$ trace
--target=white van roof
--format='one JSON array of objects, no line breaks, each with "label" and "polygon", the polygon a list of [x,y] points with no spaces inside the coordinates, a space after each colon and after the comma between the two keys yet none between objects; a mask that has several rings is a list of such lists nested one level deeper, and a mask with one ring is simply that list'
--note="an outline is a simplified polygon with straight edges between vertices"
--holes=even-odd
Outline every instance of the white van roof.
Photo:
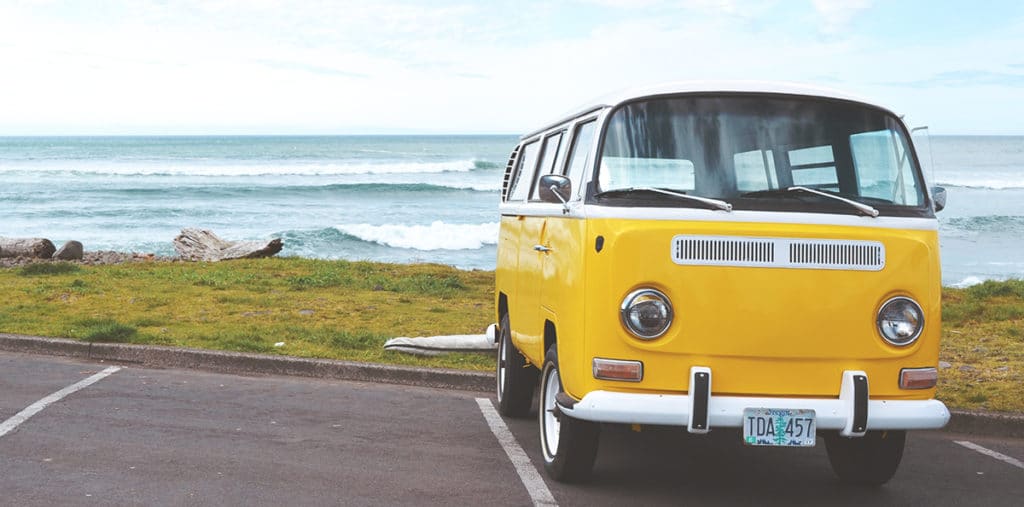
[{"label": "white van roof", "polygon": [[764,81],[677,81],[634,87],[616,91],[591,100],[561,116],[559,120],[547,124],[542,128],[524,135],[523,140],[561,123],[597,110],[618,105],[631,100],[647,97],[693,93],[763,93],[804,96],[835,99],[860,103],[887,111],[896,116],[890,109],[868,99],[830,88],[800,83]]}]

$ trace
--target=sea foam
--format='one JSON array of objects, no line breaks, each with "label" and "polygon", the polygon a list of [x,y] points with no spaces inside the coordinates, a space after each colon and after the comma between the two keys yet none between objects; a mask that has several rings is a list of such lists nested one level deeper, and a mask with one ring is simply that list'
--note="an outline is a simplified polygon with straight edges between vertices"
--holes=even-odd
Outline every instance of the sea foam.
[{"label": "sea foam", "polygon": [[958,282],[951,285],[949,287],[958,288],[965,288],[969,287],[983,283],[988,279],[994,279],[976,276],[969,276]]},{"label": "sea foam", "polygon": [[428,225],[405,225],[387,224],[381,225],[359,224],[346,224],[335,226],[339,231],[365,241],[376,243],[394,248],[412,249],[425,251],[440,250],[475,250],[487,245],[497,244],[500,224],[496,222],[479,224],[450,224],[440,221],[435,221]]},{"label": "sea foam", "polygon": [[21,163],[0,165],[0,173],[18,172],[70,174],[74,175],[163,176],[311,176],[397,174],[432,174],[452,172],[466,172],[491,169],[490,164],[484,164],[472,159],[432,162],[350,162],[342,161],[297,163],[293,162],[263,163],[256,162],[224,163],[208,163],[192,160],[187,163],[164,161],[121,161],[117,162],[69,161],[51,162],[43,164],[29,164]]}]

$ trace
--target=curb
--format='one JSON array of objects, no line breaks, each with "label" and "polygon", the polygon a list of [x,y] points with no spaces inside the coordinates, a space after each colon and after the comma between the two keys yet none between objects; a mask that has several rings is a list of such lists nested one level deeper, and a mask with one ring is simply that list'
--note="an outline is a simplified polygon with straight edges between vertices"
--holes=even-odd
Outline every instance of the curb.
[{"label": "curb", "polygon": [[977,411],[969,411],[953,410],[948,424],[942,431],[953,433],[958,433],[1013,438],[1024,438],[1024,414],[1000,413]]},{"label": "curb", "polygon": [[433,368],[408,367],[346,361],[178,348],[158,346],[93,343],[64,339],[38,337],[0,333],[0,351],[59,356],[133,364],[160,369],[174,368],[203,370],[207,372],[251,375],[280,375],[418,386],[490,393],[494,387],[494,378],[492,373]]},{"label": "curb", "polygon": [[[134,364],[160,369],[174,368],[200,370],[217,373],[252,375],[279,375],[417,386],[479,392],[491,392],[494,387],[494,378],[492,373],[432,368],[407,367],[347,361],[303,358],[284,356],[189,349],[155,346],[81,342],[73,340],[27,336],[0,333],[0,351],[72,357],[76,358]],[[951,418],[946,427],[938,431],[1012,438],[1024,438],[1024,414],[1011,414],[976,411],[951,410]]]}]

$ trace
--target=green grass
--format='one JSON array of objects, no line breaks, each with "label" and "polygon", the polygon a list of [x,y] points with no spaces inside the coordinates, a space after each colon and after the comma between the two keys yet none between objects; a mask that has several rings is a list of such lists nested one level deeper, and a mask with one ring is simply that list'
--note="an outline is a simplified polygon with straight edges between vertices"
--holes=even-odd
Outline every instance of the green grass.
[{"label": "green grass", "polygon": [[[383,351],[383,342],[391,337],[481,333],[494,318],[493,271],[462,271],[439,265],[408,265],[282,258],[213,263],[146,263],[85,267],[64,263],[40,263],[18,268],[0,269],[0,281],[5,297],[0,300],[0,331],[34,335],[69,337],[85,341],[150,344],[398,364],[484,370],[492,368],[492,357],[482,354],[457,354],[428,358]],[[965,289],[943,289],[943,332],[938,397],[954,408],[1024,412],[1024,280],[988,282]]]},{"label": "green grass", "polygon": [[1024,280],[1010,280],[1002,282],[989,281],[964,289],[945,288],[943,295],[943,338],[940,358],[948,367],[940,369],[938,397],[953,407],[1013,412],[1024,412]]},{"label": "green grass", "polygon": [[18,275],[23,276],[57,275],[77,272],[81,270],[79,266],[71,263],[63,262],[58,262],[54,263],[35,263],[26,265],[18,270]]},{"label": "green grass", "polygon": [[120,343],[128,343],[138,335],[138,331],[135,327],[121,323],[111,319],[85,319],[75,323],[74,327],[70,328],[68,334],[77,335],[84,341],[93,342]]},{"label": "green grass", "polygon": [[0,330],[5,332],[64,337],[97,342],[139,343],[387,363],[489,370],[494,359],[484,354],[457,354],[426,359],[382,350],[383,342],[392,337],[482,333],[493,318],[493,272],[463,271],[440,265],[402,265],[289,258],[276,258],[215,263],[145,263],[80,267],[74,264],[42,263],[11,269],[0,269],[0,282],[9,296],[0,301]]}]

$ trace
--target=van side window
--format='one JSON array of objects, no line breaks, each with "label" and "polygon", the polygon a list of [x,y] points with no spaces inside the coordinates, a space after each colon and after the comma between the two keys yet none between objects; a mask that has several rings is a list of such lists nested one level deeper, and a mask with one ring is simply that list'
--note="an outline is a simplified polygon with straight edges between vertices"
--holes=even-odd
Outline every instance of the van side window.
[{"label": "van side window", "polygon": [[881,199],[902,205],[919,206],[924,202],[923,190],[917,187],[907,147],[889,129],[850,135],[850,144],[854,165],[857,171],[859,195]]},{"label": "van side window", "polygon": [[[565,131],[561,131],[556,134],[546,137],[544,143],[543,157],[539,169],[539,175],[553,174],[556,162],[560,157],[562,144],[561,140]],[[538,199],[538,190],[536,186],[530,190],[530,199],[534,200]]]},{"label": "van side window", "polygon": [[525,200],[529,188],[533,183],[537,162],[537,157],[540,145],[539,141],[534,141],[524,146],[522,152],[514,181],[512,184],[508,199],[510,201],[520,201]]},{"label": "van side window", "polygon": [[803,148],[789,151],[788,155],[790,167],[792,172],[792,180],[795,185],[836,192],[840,191],[834,153],[831,145]]},{"label": "van side window", "polygon": [[502,201],[507,201],[509,194],[511,180],[514,176],[516,167],[515,163],[520,150],[522,146],[517,144],[511,153],[506,167],[502,185]]},{"label": "van side window", "polygon": [[626,157],[609,156],[607,147],[601,160],[602,168],[599,180],[600,188],[606,190],[611,189],[635,187],[651,187],[662,188],[678,191],[692,191],[696,189],[695,167],[692,161],[687,159]]},{"label": "van side window", "polygon": [[671,129],[653,132],[650,137],[640,133],[647,132],[645,123],[648,118],[655,118],[654,114],[648,115],[646,111],[635,111],[626,107],[611,117],[605,136],[600,162],[601,169],[598,178],[599,188],[604,191],[634,187],[652,187],[687,192],[696,190],[695,166],[692,156],[701,154],[690,145],[674,143],[675,135]]},{"label": "van side window", "polygon": [[746,192],[777,189],[779,186],[775,169],[773,150],[756,150],[734,154],[733,159],[737,190],[741,192]]},{"label": "van side window", "polygon": [[569,162],[566,167],[566,174],[570,179],[577,195],[579,195],[582,188],[582,183],[583,173],[589,160],[590,149],[593,143],[596,124],[596,120],[591,120],[585,123],[579,124],[576,128],[572,143],[572,148],[569,157]]}]

